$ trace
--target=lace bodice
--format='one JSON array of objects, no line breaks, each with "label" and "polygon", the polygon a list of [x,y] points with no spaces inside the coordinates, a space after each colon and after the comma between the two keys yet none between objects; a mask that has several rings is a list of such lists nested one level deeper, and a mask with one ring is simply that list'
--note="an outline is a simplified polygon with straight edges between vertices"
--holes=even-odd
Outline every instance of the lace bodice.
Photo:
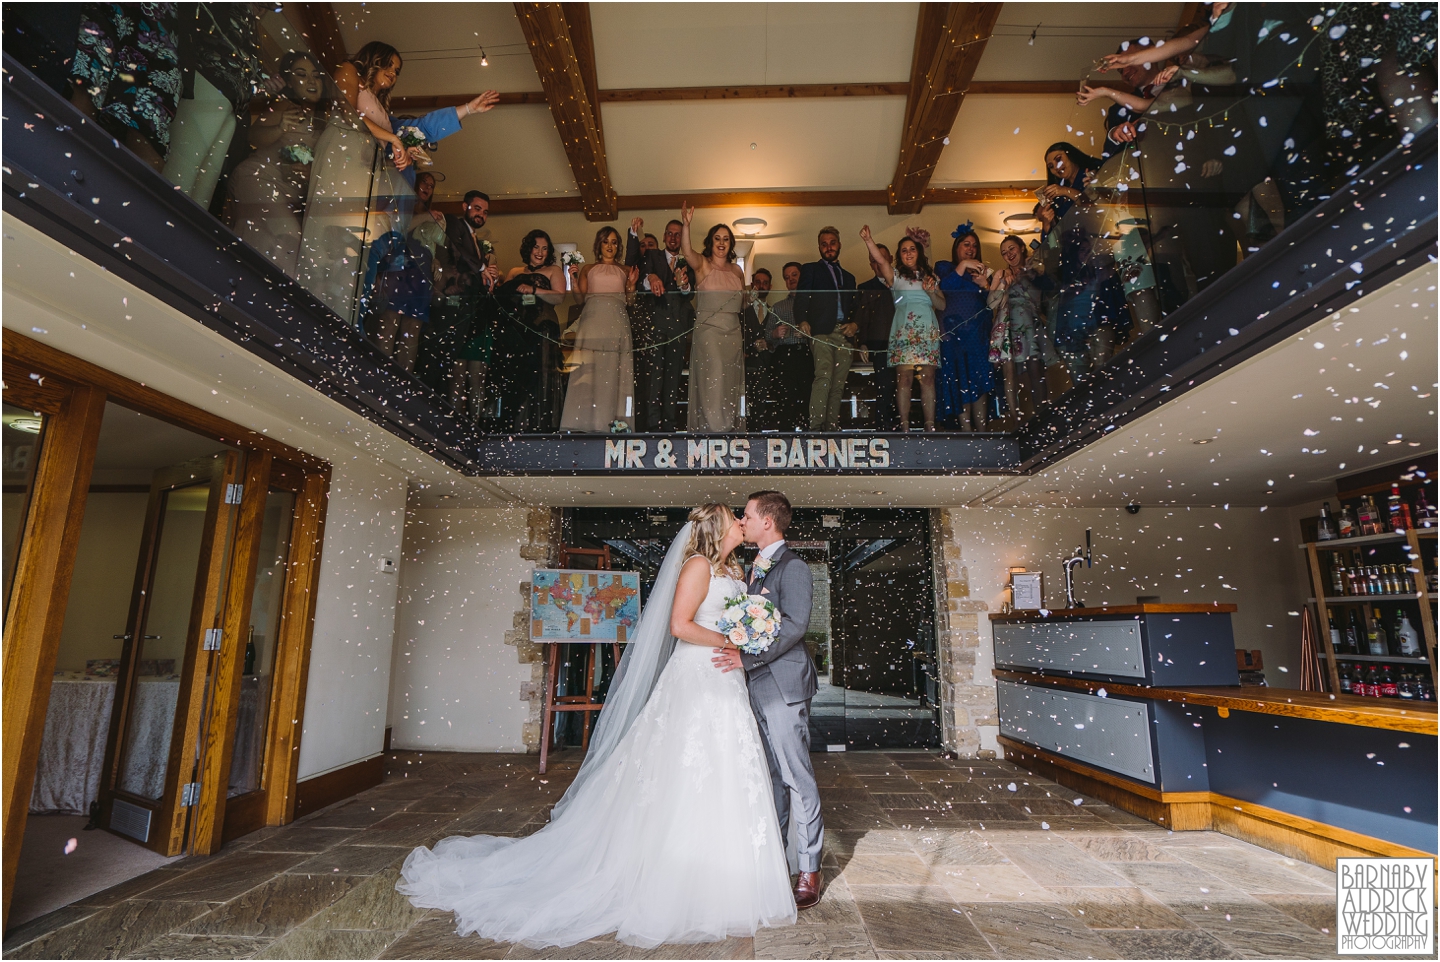
[{"label": "lace bodice", "polygon": [[718,623],[725,613],[725,602],[730,598],[748,593],[745,582],[737,578],[716,575],[712,574],[707,595],[697,610],[694,621],[701,626],[713,630],[718,630]]}]

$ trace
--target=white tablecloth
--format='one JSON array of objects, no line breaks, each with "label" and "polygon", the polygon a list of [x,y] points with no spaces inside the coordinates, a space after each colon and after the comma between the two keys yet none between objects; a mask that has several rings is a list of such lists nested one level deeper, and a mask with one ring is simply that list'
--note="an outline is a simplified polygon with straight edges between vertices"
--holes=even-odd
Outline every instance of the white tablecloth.
[{"label": "white tablecloth", "polygon": [[[53,683],[30,808],[31,813],[88,814],[89,804],[98,797],[116,684],[114,679],[55,679]],[[136,691],[130,750],[121,787],[144,798],[161,797],[179,686],[178,679],[141,679]]]}]

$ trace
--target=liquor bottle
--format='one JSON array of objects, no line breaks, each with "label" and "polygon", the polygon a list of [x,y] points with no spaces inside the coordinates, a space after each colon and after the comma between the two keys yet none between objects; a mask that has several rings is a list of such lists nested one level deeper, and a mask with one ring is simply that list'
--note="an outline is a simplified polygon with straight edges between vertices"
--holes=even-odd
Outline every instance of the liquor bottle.
[{"label": "liquor bottle", "polygon": [[1352,537],[1357,534],[1355,516],[1350,506],[1342,503],[1338,523],[1339,534],[1343,538]]},{"label": "liquor bottle", "polygon": [[1398,686],[1391,668],[1387,665],[1382,667],[1380,674],[1380,697],[1389,698],[1394,698],[1398,697]]},{"label": "liquor bottle", "polygon": [[1337,537],[1337,533],[1328,502],[1324,502],[1317,522],[1316,541],[1326,541],[1333,540]]},{"label": "liquor bottle", "polygon": [[1354,694],[1354,685],[1350,673],[1351,665],[1343,663],[1338,666],[1339,692],[1342,694]]},{"label": "liquor bottle", "polygon": [[1387,498],[1387,512],[1389,529],[1393,531],[1402,531],[1406,529],[1403,523],[1401,508],[1405,505],[1398,484],[1392,482],[1390,492]]},{"label": "liquor bottle", "polygon": [[1365,570],[1365,575],[1366,593],[1372,595],[1381,594],[1381,587],[1377,566],[1368,566]]},{"label": "liquor bottle", "polygon": [[1365,635],[1361,627],[1356,609],[1350,608],[1346,634],[1347,651],[1358,654],[1365,652]]},{"label": "liquor bottle", "polygon": [[1357,535],[1366,536],[1374,534],[1374,525],[1375,519],[1370,507],[1369,497],[1365,496],[1361,498],[1357,508]]},{"label": "liquor bottle", "polygon": [[1329,578],[1332,596],[1342,596],[1348,593],[1345,568],[1339,552],[1332,552],[1330,565]]},{"label": "liquor bottle", "polygon": [[1397,654],[1401,657],[1421,657],[1421,646],[1419,634],[1410,621],[1407,612],[1403,609],[1398,609],[1395,623],[1394,634],[1396,638]]},{"label": "liquor bottle", "polygon": [[1415,513],[1415,523],[1418,528],[1431,529],[1437,527],[1437,511],[1428,502],[1422,487],[1417,494]]},{"label": "liquor bottle", "polygon": [[1386,633],[1377,618],[1371,620],[1367,630],[1368,654],[1375,656],[1387,656],[1389,652]]}]

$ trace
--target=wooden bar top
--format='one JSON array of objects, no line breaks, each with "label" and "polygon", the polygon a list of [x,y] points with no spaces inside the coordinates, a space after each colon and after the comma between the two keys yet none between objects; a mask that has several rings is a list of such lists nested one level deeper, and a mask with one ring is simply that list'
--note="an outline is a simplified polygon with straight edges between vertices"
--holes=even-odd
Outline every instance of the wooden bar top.
[{"label": "wooden bar top", "polygon": [[1155,688],[1029,672],[993,669],[994,677],[1009,681],[1070,688],[1093,693],[1103,688],[1109,694],[1215,707],[1220,709],[1279,715],[1428,735],[1437,735],[1437,703],[1381,699],[1279,688],[1237,687]]},{"label": "wooden bar top", "polygon": [[1209,604],[1147,604],[1069,609],[1027,610],[990,614],[991,622],[1012,622],[1038,620],[1051,621],[1071,618],[1110,615],[1183,614],[1202,613],[1232,613],[1237,611],[1237,605],[1213,603]]}]

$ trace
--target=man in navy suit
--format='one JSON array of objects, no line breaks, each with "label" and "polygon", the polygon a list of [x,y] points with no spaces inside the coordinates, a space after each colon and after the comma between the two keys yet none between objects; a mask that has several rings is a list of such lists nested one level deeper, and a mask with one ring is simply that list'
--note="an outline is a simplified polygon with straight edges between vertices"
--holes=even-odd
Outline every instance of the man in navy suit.
[{"label": "man in navy suit", "polygon": [[813,431],[838,431],[839,409],[853,356],[853,340],[859,328],[852,320],[856,282],[854,276],[840,266],[838,259],[841,247],[839,231],[829,225],[820,230],[818,237],[820,260],[802,266],[799,286],[796,292],[795,319],[803,333],[810,337],[814,361],[814,372],[809,409],[809,428]]}]

